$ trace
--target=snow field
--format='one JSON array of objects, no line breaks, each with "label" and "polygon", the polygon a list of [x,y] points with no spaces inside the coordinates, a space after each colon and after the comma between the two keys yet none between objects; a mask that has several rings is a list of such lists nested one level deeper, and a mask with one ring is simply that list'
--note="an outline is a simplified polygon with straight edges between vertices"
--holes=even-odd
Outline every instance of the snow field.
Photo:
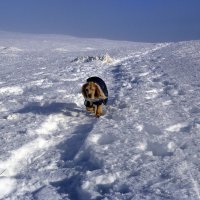
[{"label": "snow field", "polygon": [[[20,42],[16,39],[0,39],[1,76],[0,91],[0,153],[0,198],[5,200],[12,199],[50,199],[83,200],[118,199],[122,200],[133,199],[138,200],[142,199],[147,200],[153,199],[196,200],[200,198],[199,148],[200,112],[199,94],[200,90],[198,66],[200,62],[199,51],[200,45],[198,41],[191,42],[158,44],[122,43],[102,40],[85,40],[76,38],[56,36],[27,36]],[[80,89],[87,78],[94,75],[102,77],[107,84],[109,91],[109,105],[104,109],[105,115],[97,119],[92,115],[85,112],[84,101]],[[72,62],[75,58],[99,57],[107,53],[112,57],[112,63],[104,63],[99,60]]]}]

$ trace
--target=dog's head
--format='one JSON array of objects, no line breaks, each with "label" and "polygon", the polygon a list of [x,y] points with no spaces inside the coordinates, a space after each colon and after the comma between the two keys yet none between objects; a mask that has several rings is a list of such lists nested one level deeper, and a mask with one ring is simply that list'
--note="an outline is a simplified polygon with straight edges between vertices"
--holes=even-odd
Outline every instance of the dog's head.
[{"label": "dog's head", "polygon": [[85,98],[96,99],[100,98],[105,99],[106,97],[103,92],[99,85],[95,84],[97,83],[91,82],[87,82],[89,83],[85,83],[82,87],[82,93],[84,97]]}]

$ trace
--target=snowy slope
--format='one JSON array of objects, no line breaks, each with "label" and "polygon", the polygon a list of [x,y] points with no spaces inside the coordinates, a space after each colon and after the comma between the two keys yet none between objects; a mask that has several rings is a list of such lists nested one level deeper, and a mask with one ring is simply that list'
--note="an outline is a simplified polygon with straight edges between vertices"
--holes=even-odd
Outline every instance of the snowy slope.
[{"label": "snowy slope", "polygon": [[[65,36],[49,35],[32,35],[5,33],[0,32],[0,160],[0,199],[27,200],[35,199],[42,200],[88,200],[92,199],[135,200],[162,200],[166,199],[175,200],[200,200],[200,118],[200,41],[157,44],[147,44],[91,39],[82,39]],[[98,119],[85,112],[84,102],[81,92],[81,87],[87,78],[94,75],[102,77],[107,84],[109,91],[109,103],[105,110],[106,114]],[[110,63],[103,62],[98,59],[86,62],[81,58],[104,56],[107,52],[114,60]]]}]

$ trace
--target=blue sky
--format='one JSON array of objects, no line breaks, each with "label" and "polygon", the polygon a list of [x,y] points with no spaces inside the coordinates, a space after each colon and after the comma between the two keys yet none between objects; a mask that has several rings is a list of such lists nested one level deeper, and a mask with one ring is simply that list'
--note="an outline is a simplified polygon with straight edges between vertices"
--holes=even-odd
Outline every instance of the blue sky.
[{"label": "blue sky", "polygon": [[84,37],[107,38],[109,39],[152,42],[175,41],[200,39],[200,0],[0,0],[0,30],[3,31],[22,32],[35,33],[44,33],[63,34]]}]

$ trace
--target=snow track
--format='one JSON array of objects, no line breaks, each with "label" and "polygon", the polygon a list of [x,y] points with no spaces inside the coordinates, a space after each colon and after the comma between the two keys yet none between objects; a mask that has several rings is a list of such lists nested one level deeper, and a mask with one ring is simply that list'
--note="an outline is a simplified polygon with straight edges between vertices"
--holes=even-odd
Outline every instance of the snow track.
[{"label": "snow track", "polygon": [[[30,200],[34,199],[43,200],[47,199],[84,200],[116,199],[125,200],[131,199],[138,200],[142,199],[146,200],[153,199],[159,200],[170,199],[195,200],[200,199],[199,147],[200,111],[199,55],[200,45],[198,41],[192,42],[156,44],[149,44],[107,41],[103,40],[86,40],[68,37],[32,36],[30,47],[25,40],[12,39],[10,43],[0,39],[1,78],[0,91],[0,199],[9,200]],[[80,88],[87,78],[94,75],[102,77],[107,84],[109,92],[109,103],[105,110],[105,115],[97,119],[92,115],[85,112],[84,102]],[[112,63],[105,63],[98,60],[88,60],[88,62],[72,62],[75,58],[84,57],[101,57],[107,53],[112,57]]]}]

